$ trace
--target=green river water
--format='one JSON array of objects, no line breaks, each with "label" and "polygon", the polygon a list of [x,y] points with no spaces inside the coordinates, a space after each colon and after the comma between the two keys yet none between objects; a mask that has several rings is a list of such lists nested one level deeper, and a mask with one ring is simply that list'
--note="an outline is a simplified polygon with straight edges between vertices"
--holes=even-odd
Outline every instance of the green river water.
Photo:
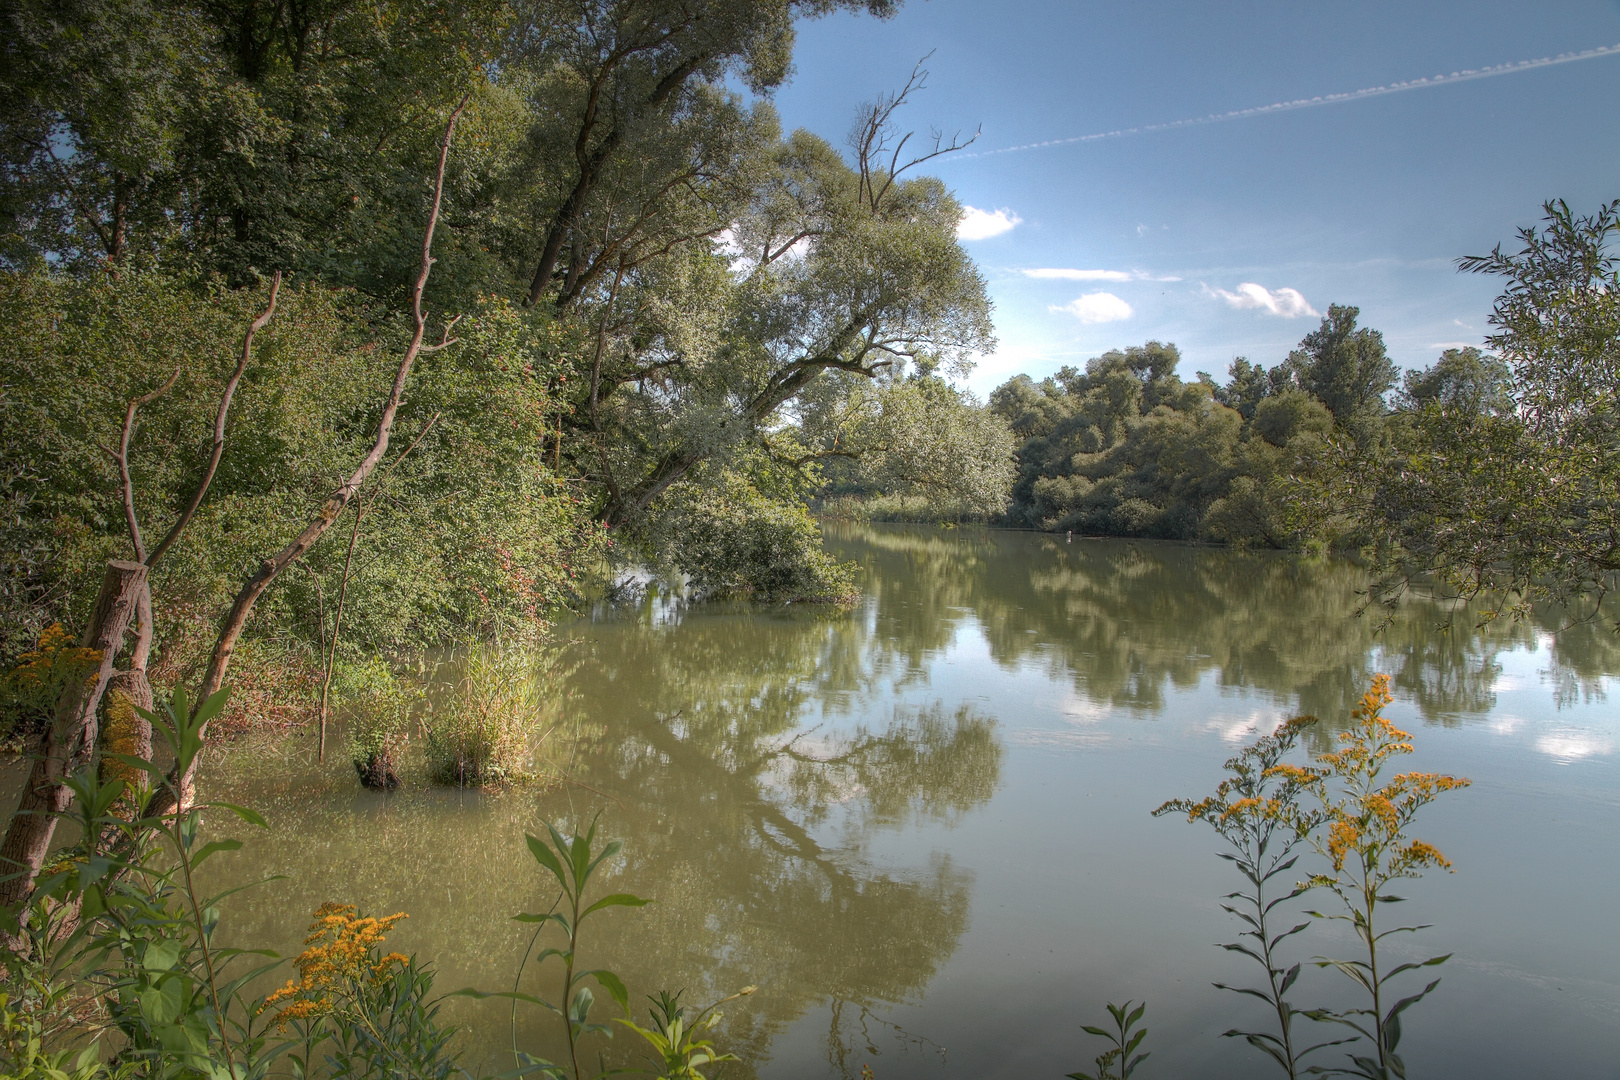
[{"label": "green river water", "polygon": [[[441,988],[509,989],[530,930],[509,917],[552,902],[522,835],[594,817],[626,850],[602,888],[653,897],[654,905],[593,917],[581,963],[617,969],[636,999],[663,986],[701,1003],[754,983],[760,991],[727,1009],[718,1042],[742,1058],[725,1076],[906,1078],[1058,1077],[1090,1064],[1099,1048],[1079,1027],[1103,1022],[1105,1001],[1146,998],[1149,1059],[1137,1079],[1273,1076],[1269,1061],[1222,1030],[1265,1023],[1262,1005],[1210,986],[1253,978],[1247,961],[1212,946],[1237,932],[1218,904],[1238,883],[1207,828],[1149,814],[1167,798],[1212,792],[1227,756],[1281,718],[1302,711],[1341,721],[1374,671],[1393,675],[1398,700],[1387,715],[1415,735],[1413,768],[1467,775],[1474,784],[1425,811],[1417,833],[1453,858],[1457,871],[1410,883],[1401,915],[1434,928],[1390,943],[1397,960],[1454,952],[1435,995],[1408,1012],[1403,1045],[1413,1078],[1620,1077],[1620,724],[1606,695],[1620,669],[1620,640],[1600,628],[1531,620],[1475,630],[1471,616],[1413,600],[1384,632],[1356,613],[1359,572],[1347,564],[1177,546],[977,530],[828,524],[831,548],[860,565],[864,599],[853,612],[685,603],[664,591],[560,626],[573,662],[568,713],[588,730],[565,786],[480,792],[408,786],[388,796],[361,791],[341,747],[319,768],[306,739],[232,747],[210,760],[202,794],[258,807],[273,827],[214,864],[216,883],[285,876],[228,902],[224,920],[233,941],[297,953],[311,909],[327,899],[408,915],[389,945],[434,960]],[[508,1005],[461,1000],[447,1004],[471,1066],[511,1068]],[[1350,1004],[1345,977],[1310,967],[1292,997],[1299,1006]],[[515,1027],[521,1047],[556,1054],[555,1022],[525,1007]],[[1351,951],[1344,935],[1321,926],[1300,937],[1293,959]],[[524,975],[523,990],[554,996],[554,967]],[[612,1063],[635,1049],[624,1033],[602,1048]]]}]

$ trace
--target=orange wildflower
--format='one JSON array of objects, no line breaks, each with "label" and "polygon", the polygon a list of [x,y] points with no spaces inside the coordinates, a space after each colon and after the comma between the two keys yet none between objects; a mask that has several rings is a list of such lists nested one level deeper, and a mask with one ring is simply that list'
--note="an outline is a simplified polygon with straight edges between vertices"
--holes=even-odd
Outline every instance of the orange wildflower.
[{"label": "orange wildflower", "polygon": [[395,952],[378,957],[379,947],[396,922],[409,917],[403,912],[380,918],[359,915],[355,906],[328,902],[317,909],[305,944],[309,947],[293,962],[300,976],[266,998],[259,1013],[281,1005],[273,1020],[278,1027],[335,1011],[334,998],[351,997],[357,983],[381,981],[397,967],[409,964],[409,956]]},{"label": "orange wildflower", "polygon": [[76,647],[69,633],[59,624],[52,624],[42,632],[35,650],[21,654],[19,665],[10,672],[8,679],[13,693],[32,702],[36,707],[49,708],[54,706],[56,697],[75,679],[84,679],[87,683],[96,676],[103,657],[99,650]]}]

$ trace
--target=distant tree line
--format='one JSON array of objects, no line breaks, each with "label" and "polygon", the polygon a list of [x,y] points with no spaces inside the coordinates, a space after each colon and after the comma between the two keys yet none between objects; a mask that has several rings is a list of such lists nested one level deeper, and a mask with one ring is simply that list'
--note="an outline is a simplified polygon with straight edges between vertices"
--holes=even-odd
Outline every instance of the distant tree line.
[{"label": "distant tree line", "polygon": [[1438,401],[1453,409],[1485,413],[1509,408],[1506,365],[1473,348],[1449,350],[1429,369],[1400,374],[1377,330],[1358,326],[1359,309],[1336,304],[1284,360],[1270,368],[1242,357],[1233,360],[1223,385],[1201,372],[1193,383],[1175,374],[1181,358],[1176,346],[1157,342],[1111,351],[1088,362],[1083,372],[1068,365],[1040,383],[1022,374],[993,391],[988,404],[1018,438],[1018,474],[1005,520],[1017,526],[1090,534],[1153,537],[1286,547],[1349,536],[1331,529],[1332,522],[1302,485],[1319,472],[1330,445],[1346,446],[1354,454],[1375,455],[1389,447],[1418,413]]}]

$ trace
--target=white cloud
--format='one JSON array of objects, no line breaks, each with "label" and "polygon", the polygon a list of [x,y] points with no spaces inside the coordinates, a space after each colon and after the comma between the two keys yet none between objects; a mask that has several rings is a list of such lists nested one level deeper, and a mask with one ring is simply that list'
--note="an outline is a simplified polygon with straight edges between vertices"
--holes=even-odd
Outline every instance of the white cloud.
[{"label": "white cloud", "polygon": [[1033,268],[1020,271],[1027,277],[1038,279],[1084,281],[1103,281],[1120,282],[1138,280],[1165,282],[1181,281],[1181,278],[1173,276],[1156,276],[1140,271],[1127,271],[1092,269],[1054,268]]},{"label": "white cloud", "polygon": [[1119,282],[1132,280],[1133,274],[1123,271],[1056,268],[1023,269],[1023,275],[1031,278],[1082,281],[1114,281]]},{"label": "white cloud", "polygon": [[1130,318],[1134,313],[1130,305],[1116,295],[1106,292],[1094,292],[1082,296],[1065,305],[1051,307],[1051,311],[1060,311],[1073,314],[1086,324],[1120,321]]},{"label": "white cloud", "polygon": [[1262,309],[1272,314],[1287,318],[1320,315],[1295,288],[1285,288],[1270,290],[1253,282],[1246,282],[1239,285],[1235,292],[1219,289],[1209,289],[1210,294],[1221,298],[1234,308],[1243,309]]},{"label": "white cloud", "polygon": [[957,238],[964,240],[978,240],[990,238],[1006,233],[1021,223],[1023,219],[1006,207],[992,211],[981,210],[964,204],[962,217],[957,227]]},{"label": "white cloud", "polygon": [[1433,343],[1423,346],[1427,349],[1442,350],[1476,347],[1473,342],[1457,341],[1452,342],[1445,342]]}]

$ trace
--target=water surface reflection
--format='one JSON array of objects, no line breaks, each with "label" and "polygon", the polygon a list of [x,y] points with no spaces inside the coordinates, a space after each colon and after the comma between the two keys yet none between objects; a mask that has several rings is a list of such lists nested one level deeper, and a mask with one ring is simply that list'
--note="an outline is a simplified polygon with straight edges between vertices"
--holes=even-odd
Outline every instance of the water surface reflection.
[{"label": "water surface reflection", "polygon": [[[1295,710],[1341,719],[1375,670],[1395,675],[1400,722],[1421,725],[1419,765],[1473,775],[1468,804],[1432,820],[1463,872],[1413,889],[1442,946],[1459,952],[1445,991],[1407,1038],[1426,1075],[1513,1075],[1509,1022],[1534,1022],[1569,1050],[1567,1075],[1620,1050],[1591,1032],[1620,1019],[1614,935],[1579,941],[1567,927],[1608,925],[1601,899],[1620,887],[1612,848],[1620,823],[1613,726],[1601,704],[1607,676],[1620,668],[1620,642],[1592,626],[1561,632],[1551,613],[1476,629],[1474,612],[1414,597],[1382,632],[1357,613],[1361,574],[1344,562],[1029,534],[828,525],[833,549],[861,564],[866,598],[855,612],[692,605],[661,591],[559,628],[575,662],[568,706],[593,733],[579,748],[568,785],[549,791],[360,793],[345,762],[317,769],[304,754],[241,746],[213,762],[209,793],[266,808],[276,828],[218,871],[239,878],[256,869],[287,875],[239,904],[231,923],[237,936],[294,952],[309,910],[328,898],[412,913],[397,942],[438,959],[442,986],[508,987],[525,931],[506,916],[549,904],[521,841],[544,820],[600,821],[627,849],[608,886],[657,898],[654,907],[603,917],[583,962],[617,968],[637,994],[668,986],[705,1000],[756,982],[762,991],[729,1011],[723,1042],[747,1062],[729,1076],[854,1077],[870,1061],[881,1078],[1062,1075],[1088,1060],[1076,1025],[1095,1020],[1106,997],[1149,996],[1161,1075],[1250,1076],[1256,1062],[1217,1034],[1235,1019],[1208,983],[1238,976],[1208,944],[1229,934],[1215,899],[1230,888],[1204,837],[1146,814],[1164,798],[1208,790],[1234,745]],[[476,1058],[495,1067],[508,1037],[504,1008],[456,1003]],[[548,1049],[543,1024],[522,1020],[521,1045]],[[1529,926],[1525,911],[1556,912]]]}]

